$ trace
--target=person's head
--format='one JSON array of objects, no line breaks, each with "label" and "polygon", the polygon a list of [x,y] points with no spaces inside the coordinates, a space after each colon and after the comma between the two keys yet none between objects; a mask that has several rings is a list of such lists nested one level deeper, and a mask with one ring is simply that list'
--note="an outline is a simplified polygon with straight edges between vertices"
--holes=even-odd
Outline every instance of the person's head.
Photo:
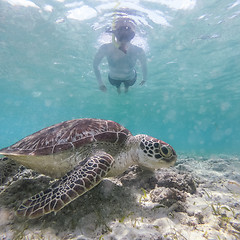
[{"label": "person's head", "polygon": [[119,42],[129,42],[134,38],[135,34],[135,28],[134,21],[128,18],[120,18],[115,22],[114,33],[114,34]]}]

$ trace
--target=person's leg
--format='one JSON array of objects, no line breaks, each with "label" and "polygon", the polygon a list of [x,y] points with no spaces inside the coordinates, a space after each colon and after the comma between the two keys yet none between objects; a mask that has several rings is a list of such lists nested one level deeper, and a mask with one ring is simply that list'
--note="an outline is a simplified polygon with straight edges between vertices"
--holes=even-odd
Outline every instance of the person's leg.
[{"label": "person's leg", "polygon": [[121,92],[120,86],[116,88],[118,89],[117,90],[118,94],[122,93]]},{"label": "person's leg", "polygon": [[134,85],[136,81],[137,77],[137,73],[135,71],[135,77],[131,80],[124,81],[125,91],[126,94],[128,91],[128,89],[129,87]]},{"label": "person's leg", "polygon": [[120,86],[122,82],[122,81],[112,79],[112,77],[111,79],[109,75],[108,78],[108,79],[111,85],[115,86],[117,89],[118,94],[122,93],[121,92]]}]

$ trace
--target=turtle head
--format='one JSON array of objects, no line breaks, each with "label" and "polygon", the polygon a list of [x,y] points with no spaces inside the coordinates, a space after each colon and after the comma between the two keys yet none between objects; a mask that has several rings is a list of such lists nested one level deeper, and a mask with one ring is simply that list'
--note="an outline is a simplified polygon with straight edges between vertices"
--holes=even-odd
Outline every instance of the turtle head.
[{"label": "turtle head", "polygon": [[152,137],[145,135],[136,135],[138,136],[134,136],[138,139],[139,148],[138,149],[138,163],[141,167],[146,168],[151,170],[156,169],[158,169],[164,167],[169,167],[174,165],[177,159],[177,156],[175,150],[168,144],[162,141]]}]

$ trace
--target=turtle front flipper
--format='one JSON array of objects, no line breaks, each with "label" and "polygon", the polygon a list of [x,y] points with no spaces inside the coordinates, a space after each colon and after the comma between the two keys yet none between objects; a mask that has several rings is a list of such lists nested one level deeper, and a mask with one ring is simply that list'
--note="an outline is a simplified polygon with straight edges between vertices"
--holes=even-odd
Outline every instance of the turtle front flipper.
[{"label": "turtle front flipper", "polygon": [[101,152],[85,159],[82,163],[69,172],[63,177],[47,189],[35,195],[29,199],[23,202],[21,206],[17,209],[17,215],[26,217],[31,218],[36,218],[44,215],[54,211],[55,213],[80,196],[98,184],[102,179],[109,171],[114,160],[113,160],[112,156],[104,152]]}]

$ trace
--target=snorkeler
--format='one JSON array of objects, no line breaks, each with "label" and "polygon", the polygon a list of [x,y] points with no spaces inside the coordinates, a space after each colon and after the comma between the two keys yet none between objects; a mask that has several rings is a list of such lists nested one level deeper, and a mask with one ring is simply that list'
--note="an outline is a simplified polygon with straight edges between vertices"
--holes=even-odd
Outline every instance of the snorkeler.
[{"label": "snorkeler", "polygon": [[143,49],[134,45],[130,43],[135,35],[135,26],[132,20],[128,18],[121,18],[116,21],[114,30],[111,32],[114,34],[112,43],[103,44],[99,49],[95,56],[93,63],[94,72],[98,81],[100,90],[102,90],[104,93],[107,89],[102,80],[101,75],[99,68],[99,65],[104,57],[106,57],[108,62],[109,70],[108,79],[111,85],[116,86],[118,93],[122,93],[120,87],[122,83],[124,84],[125,92],[127,92],[129,87],[135,84],[137,78],[137,74],[135,68],[137,60],[139,59],[142,71],[143,79],[140,83],[141,86],[146,82],[147,78],[147,71],[146,58],[145,53]]}]

